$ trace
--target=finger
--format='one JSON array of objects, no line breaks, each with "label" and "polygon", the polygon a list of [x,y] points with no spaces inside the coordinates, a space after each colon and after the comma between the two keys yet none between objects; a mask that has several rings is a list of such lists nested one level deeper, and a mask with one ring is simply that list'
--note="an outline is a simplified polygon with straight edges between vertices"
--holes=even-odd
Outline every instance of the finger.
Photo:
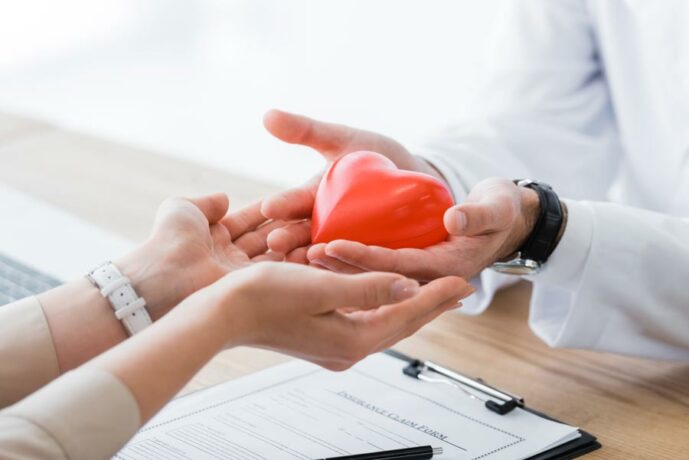
[{"label": "finger", "polygon": [[288,262],[306,265],[308,265],[309,262],[306,254],[309,248],[307,247],[302,247],[294,250],[285,255],[285,261]]},{"label": "finger", "polygon": [[[438,276],[439,268],[431,255],[426,251],[418,249],[392,249],[376,246],[368,246],[357,242],[342,240],[337,240],[326,244],[325,249],[325,255],[368,271],[382,271],[400,273],[417,279],[424,280],[432,279]],[[317,258],[318,253],[314,245],[308,253],[309,259]]]},{"label": "finger", "polygon": [[383,351],[390,348],[400,341],[417,333],[423,327],[436,319],[436,318],[450,310],[461,307],[463,305],[455,298],[451,298],[429,312],[425,315],[420,317],[417,319],[405,329],[401,330],[397,335],[385,339],[375,347],[374,352]]},{"label": "finger", "polygon": [[355,274],[364,273],[368,271],[360,268],[331,257],[326,256],[318,259],[311,260],[310,263],[317,265],[328,270],[336,273],[347,274]]},{"label": "finger", "polygon": [[279,253],[271,252],[270,251],[251,258],[251,261],[255,263],[258,262],[271,261],[276,262],[280,262],[284,260],[284,255]]},{"label": "finger", "polygon": [[460,308],[462,305],[461,300],[472,294],[476,290],[472,286],[468,285],[467,290],[458,296],[452,296],[427,314],[420,316],[412,320],[411,323],[407,324],[406,329],[403,329],[398,336],[393,338],[394,342],[395,343],[416,333],[420,329],[447,311]]},{"label": "finger", "polygon": [[408,336],[424,324],[422,318],[433,317],[434,310],[446,311],[448,302],[457,303],[458,299],[463,298],[473,292],[473,287],[462,278],[451,276],[435,280],[422,287],[418,295],[405,301],[395,304],[385,306],[370,313],[370,320],[369,327],[379,331],[381,339],[387,337]]},{"label": "finger", "polygon": [[226,215],[229,205],[229,200],[227,195],[223,193],[218,193],[210,195],[189,199],[189,201],[199,208],[209,222],[211,224],[215,224]]},{"label": "finger", "polygon": [[325,250],[327,243],[318,243],[310,246],[307,252],[307,258],[310,260],[308,261],[322,259],[329,256],[326,255]]},{"label": "finger", "polygon": [[263,201],[260,208],[260,212],[266,217],[272,219],[293,220],[309,218],[311,216],[314,204],[315,196],[320,180],[321,174],[312,178],[300,187],[287,190],[266,198]]},{"label": "finger", "polygon": [[298,248],[306,246],[311,243],[311,220],[306,220],[284,226],[272,231],[267,238],[267,243],[269,248],[274,251],[287,254]]},{"label": "finger", "polygon": [[256,202],[228,215],[221,220],[221,223],[229,230],[232,240],[236,240],[244,234],[255,229],[260,225],[267,221],[266,217],[260,212],[261,202]]},{"label": "finger", "polygon": [[215,247],[220,248],[224,248],[228,246],[231,242],[231,238],[229,232],[225,226],[220,224],[214,224],[209,227],[211,236]]},{"label": "finger", "polygon": [[204,213],[197,205],[187,198],[174,197],[165,199],[159,206],[156,213],[152,230],[152,234],[162,231],[171,231],[175,232],[180,226],[191,221],[197,224],[207,225],[208,220]]},{"label": "finger", "polygon": [[251,258],[264,253],[268,250],[267,239],[268,235],[276,229],[285,225],[284,222],[278,221],[272,221],[274,222],[269,222],[255,230],[246,232],[238,238],[234,238],[234,245],[247,254],[247,256]]},{"label": "finger", "polygon": [[500,231],[508,228],[514,219],[516,210],[514,201],[511,196],[501,193],[488,194],[478,202],[466,202],[448,209],[444,215],[444,223],[446,228],[451,235],[474,236]]},{"label": "finger", "polygon": [[264,116],[264,126],[272,135],[287,143],[304,145],[312,148],[320,152],[329,160],[333,160],[341,154],[356,134],[357,130],[346,126],[318,121],[304,116],[277,110],[270,110]]},{"label": "finger", "polygon": [[414,280],[409,279],[397,274],[387,273],[368,273],[352,275],[346,275],[322,272],[323,276],[322,286],[327,286],[327,289],[322,289],[318,291],[321,296],[320,303],[324,311],[330,311],[346,307],[356,307],[362,309],[369,309],[411,298],[419,292],[419,284]]},{"label": "finger", "polygon": [[[327,246],[325,243],[318,243],[310,247],[307,253],[307,255],[310,264],[338,273],[351,274],[361,273],[372,270],[366,270],[333,257],[328,256],[325,251]],[[381,272],[386,270],[377,270]]]}]

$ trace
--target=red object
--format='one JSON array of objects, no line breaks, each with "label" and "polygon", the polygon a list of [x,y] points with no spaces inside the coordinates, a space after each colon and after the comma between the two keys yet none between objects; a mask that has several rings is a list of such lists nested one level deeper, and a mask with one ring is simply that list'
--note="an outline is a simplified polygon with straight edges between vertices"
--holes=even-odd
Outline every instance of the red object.
[{"label": "red object", "polygon": [[375,152],[361,151],[345,155],[333,163],[323,177],[316,194],[312,218],[312,243],[321,243],[343,239],[395,249],[400,248],[423,248],[444,241],[448,236],[443,223],[444,212],[453,205],[451,194],[442,182],[427,174],[400,170],[391,160]]}]

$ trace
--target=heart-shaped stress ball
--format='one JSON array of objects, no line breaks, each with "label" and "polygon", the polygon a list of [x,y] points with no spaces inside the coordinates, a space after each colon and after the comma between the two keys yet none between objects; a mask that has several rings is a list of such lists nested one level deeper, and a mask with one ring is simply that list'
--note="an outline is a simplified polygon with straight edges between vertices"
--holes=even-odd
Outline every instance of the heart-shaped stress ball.
[{"label": "heart-shaped stress ball", "polygon": [[333,163],[323,177],[317,190],[312,217],[312,243],[321,243],[343,239],[395,249],[400,248],[423,248],[444,241],[448,235],[443,223],[444,212],[454,204],[451,195],[444,184],[430,175],[398,169],[392,161],[382,155],[366,150],[345,155]]}]

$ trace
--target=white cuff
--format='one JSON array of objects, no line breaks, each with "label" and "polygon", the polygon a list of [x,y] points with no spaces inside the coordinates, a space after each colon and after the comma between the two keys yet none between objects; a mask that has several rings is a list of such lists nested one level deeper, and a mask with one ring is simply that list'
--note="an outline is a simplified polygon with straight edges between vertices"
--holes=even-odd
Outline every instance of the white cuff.
[{"label": "white cuff", "polygon": [[590,202],[564,200],[568,209],[568,220],[566,229],[560,242],[541,272],[527,279],[534,281],[529,319],[529,325],[536,335],[550,346],[584,348],[594,348],[606,321],[600,313],[592,313],[589,309],[595,306],[595,302],[589,302],[578,299],[592,249],[595,223],[594,210]]}]

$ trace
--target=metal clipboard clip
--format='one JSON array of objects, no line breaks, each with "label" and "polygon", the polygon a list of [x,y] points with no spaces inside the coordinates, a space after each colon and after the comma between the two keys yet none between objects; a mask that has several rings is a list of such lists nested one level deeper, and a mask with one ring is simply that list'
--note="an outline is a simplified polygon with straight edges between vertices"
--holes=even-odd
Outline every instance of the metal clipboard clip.
[{"label": "metal clipboard clip", "polygon": [[486,408],[498,414],[503,415],[508,413],[517,407],[524,407],[524,400],[520,397],[488,385],[480,379],[474,379],[448,369],[429,361],[413,360],[403,370],[404,374],[422,381],[439,384],[449,385],[463,392],[466,396],[483,402]]}]

